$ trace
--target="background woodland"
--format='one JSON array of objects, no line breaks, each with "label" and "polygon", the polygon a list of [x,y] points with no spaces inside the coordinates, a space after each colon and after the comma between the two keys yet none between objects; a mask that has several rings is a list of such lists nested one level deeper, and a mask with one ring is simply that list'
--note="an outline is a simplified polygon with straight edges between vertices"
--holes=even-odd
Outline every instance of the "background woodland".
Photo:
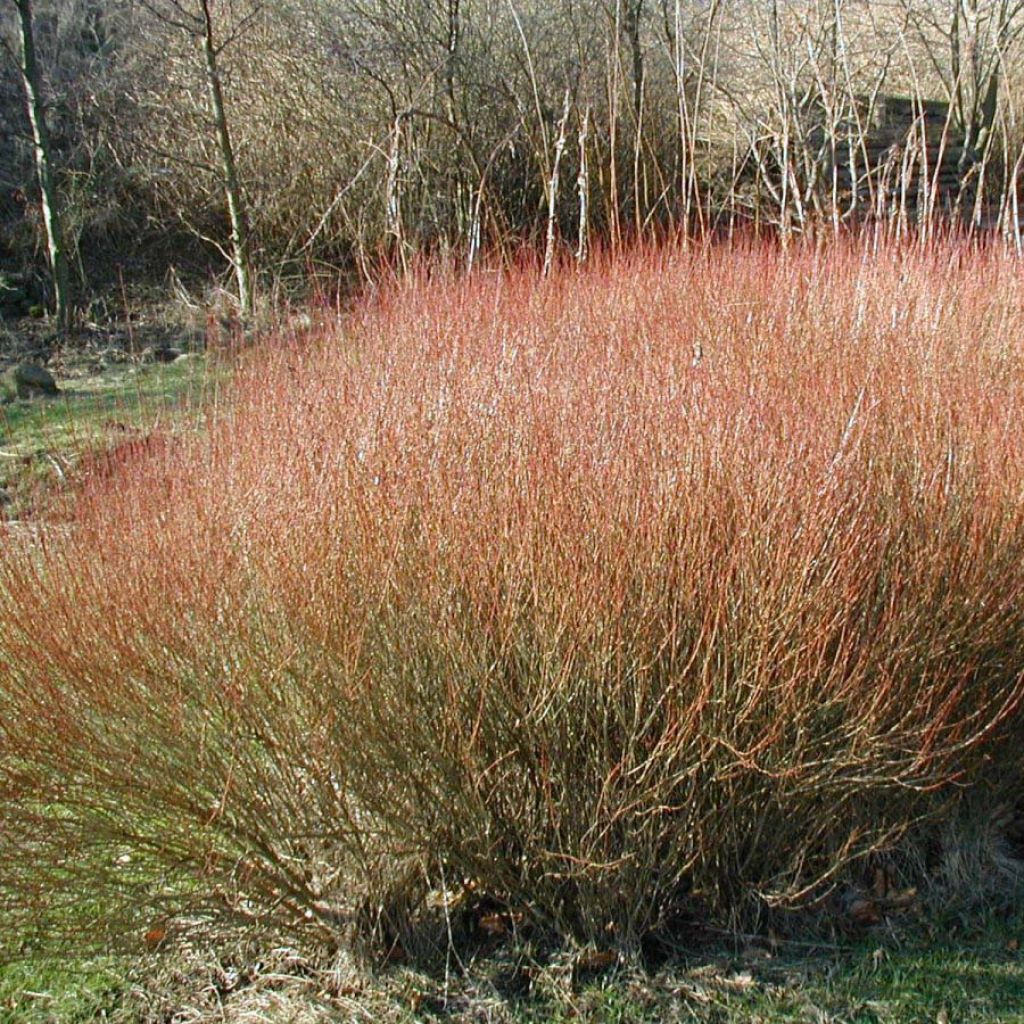
[{"label": "background woodland", "polygon": [[[73,291],[82,296],[119,281],[235,271],[239,298],[250,304],[251,281],[309,280],[311,271],[370,268],[383,256],[400,267],[417,251],[454,253],[471,265],[481,252],[510,254],[529,246],[551,258],[560,251],[584,258],[589,248],[665,231],[704,236],[745,226],[790,234],[881,218],[900,227],[950,216],[977,226],[997,226],[1019,243],[1018,188],[1022,158],[1020,47],[1024,6],[1017,0],[419,0],[36,0],[30,7],[56,197]],[[27,0],[0,2],[0,269],[46,271],[47,251],[19,53],[19,12]],[[903,100],[902,120],[892,128],[892,96]]]}]

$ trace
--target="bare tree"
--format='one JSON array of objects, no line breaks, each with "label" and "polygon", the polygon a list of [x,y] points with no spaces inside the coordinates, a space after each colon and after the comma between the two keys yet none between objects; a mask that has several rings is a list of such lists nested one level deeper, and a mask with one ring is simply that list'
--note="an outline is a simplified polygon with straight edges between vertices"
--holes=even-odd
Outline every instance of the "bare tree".
[{"label": "bare tree", "polygon": [[34,161],[40,190],[42,211],[46,234],[47,251],[53,282],[56,325],[62,334],[69,327],[70,311],[70,283],[61,222],[53,171],[51,149],[42,84],[42,77],[36,54],[34,22],[32,0],[11,0],[17,12],[20,44],[19,66],[24,89],[27,111],[33,138]]},{"label": "bare tree", "polygon": [[1011,50],[1024,36],[1024,0],[901,0],[908,14],[908,20],[915,30],[931,71],[948,97],[955,120],[963,139],[959,168],[963,187],[974,189],[980,202],[985,170],[991,155],[998,122],[998,106]]},{"label": "bare tree", "polygon": [[230,229],[230,258],[236,281],[238,302],[243,313],[252,310],[252,294],[248,223],[243,192],[240,182],[225,101],[220,59],[224,51],[241,36],[262,10],[262,3],[252,4],[243,16],[232,19],[222,34],[214,14],[215,0],[143,0],[145,7],[163,22],[183,31],[196,41],[203,55],[205,78],[217,144]]},{"label": "bare tree", "polygon": [[[161,236],[181,225],[225,258],[239,302],[251,304],[255,269],[280,275],[376,264],[381,251],[403,263],[417,250],[459,252],[470,266],[484,252],[512,253],[526,241],[546,253],[562,242],[584,255],[590,239],[640,236],[681,225],[697,233],[750,223],[786,233],[887,217],[901,205],[916,222],[936,211],[1000,197],[1004,213],[1017,203],[1012,181],[1022,178],[1024,0],[480,0],[107,0],[27,0],[35,6],[35,40],[45,75],[47,116],[58,180],[66,260],[74,271],[77,253],[123,259],[124,245],[148,228]],[[19,110],[14,17],[26,0],[0,0],[13,59],[0,69],[7,110]],[[20,188],[33,172],[27,147],[7,145],[0,130],[0,172]],[[15,235],[18,211],[9,206],[10,238]]]}]

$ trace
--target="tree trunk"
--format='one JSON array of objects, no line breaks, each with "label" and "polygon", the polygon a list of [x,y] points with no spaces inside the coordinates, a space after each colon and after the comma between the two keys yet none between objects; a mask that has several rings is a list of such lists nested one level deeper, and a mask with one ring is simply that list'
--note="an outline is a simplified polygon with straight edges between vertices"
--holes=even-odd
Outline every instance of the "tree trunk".
[{"label": "tree trunk", "polygon": [[203,23],[203,46],[210,100],[216,128],[231,232],[231,256],[234,267],[240,308],[243,314],[250,312],[252,307],[248,244],[248,230],[241,188],[239,182],[226,112],[221,81],[217,62],[219,51],[215,44],[209,0],[201,0]]},{"label": "tree trunk", "polygon": [[34,157],[41,195],[41,203],[46,234],[47,248],[54,289],[56,326],[62,334],[68,329],[70,316],[70,282],[51,163],[51,152],[35,46],[32,4],[31,0],[13,0],[19,13],[21,49],[21,73],[25,92],[27,109],[33,135]]},{"label": "tree trunk", "polygon": [[644,0],[626,0],[623,13],[623,28],[629,42],[631,58],[631,78],[635,129],[639,134],[642,114],[644,83],[644,61],[641,40],[641,25]]}]

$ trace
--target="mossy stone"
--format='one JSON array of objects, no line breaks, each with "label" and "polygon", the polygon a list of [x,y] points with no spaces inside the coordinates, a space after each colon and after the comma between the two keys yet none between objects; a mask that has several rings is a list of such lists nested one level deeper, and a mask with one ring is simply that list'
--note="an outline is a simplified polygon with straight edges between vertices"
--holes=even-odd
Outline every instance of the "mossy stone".
[{"label": "mossy stone", "polygon": [[21,363],[5,372],[0,385],[0,392],[14,393],[18,398],[27,398],[60,394],[54,376],[44,367],[30,363]]}]

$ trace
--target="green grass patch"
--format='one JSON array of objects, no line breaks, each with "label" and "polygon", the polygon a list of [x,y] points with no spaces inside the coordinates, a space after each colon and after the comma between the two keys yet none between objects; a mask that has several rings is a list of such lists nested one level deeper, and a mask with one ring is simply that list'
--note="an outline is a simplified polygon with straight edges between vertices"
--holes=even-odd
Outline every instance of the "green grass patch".
[{"label": "green grass patch", "polygon": [[619,966],[600,975],[575,971],[567,954],[537,965],[523,950],[508,948],[453,966],[448,978],[404,967],[342,979],[295,957],[288,968],[262,959],[188,960],[173,951],[147,962],[111,958],[94,960],[32,959],[0,968],[0,1024],[105,1020],[146,1021],[155,1006],[164,1014],[189,1014],[193,1020],[246,1019],[272,1007],[278,1019],[367,1019],[411,1022],[492,1020],[506,1024],[657,1024],[674,1020],[694,1024],[940,1024],[1010,1024],[1024,1020],[1024,960],[1017,941],[1024,923],[989,922],[973,933],[933,939],[925,932],[873,934],[830,949],[801,954],[788,948],[711,949],[671,962],[652,975]]},{"label": "green grass patch", "polygon": [[[734,1023],[758,1020],[776,1022],[847,1021],[851,1024],[907,1024],[942,1021],[1003,1022],[1024,1020],[1024,965],[1018,950],[1009,947],[1003,928],[995,928],[971,942],[944,942],[937,944],[921,939],[900,944],[894,942],[870,943],[826,957],[798,960],[781,957],[753,970],[738,962],[723,984],[704,986],[707,1008],[695,1019]],[[630,1020],[629,1016],[604,1018]]]},{"label": "green grass patch", "polygon": [[196,407],[212,383],[205,359],[193,357],[178,363],[163,366],[119,368],[67,383],[61,395],[48,399],[17,400],[0,408],[0,445],[8,452],[27,454],[41,447],[60,448],[97,440],[113,429],[124,427],[142,428],[158,420],[178,419],[186,411]]},{"label": "green grass patch", "polygon": [[55,397],[14,400],[0,406],[0,491],[6,494],[10,513],[16,517],[29,511],[40,487],[64,484],[69,472],[84,454],[106,448],[156,429],[175,430],[194,421],[195,416],[215,392],[222,375],[210,368],[203,356],[192,356],[175,364],[140,367],[120,366],[71,380],[61,380],[62,392]]},{"label": "green grass patch", "polygon": [[[619,967],[601,976],[577,979],[569,969],[534,972],[533,991],[502,1000],[500,983],[490,990],[476,978],[466,988],[482,1001],[489,999],[494,1019],[522,1024],[658,1024],[672,1020],[697,1024],[934,1024],[960,1022],[999,1024],[1024,1021],[1024,962],[1017,937],[1024,931],[1024,922],[989,921],[971,934],[934,939],[925,929],[869,935],[805,955],[788,945],[769,952],[767,943],[756,948],[708,950],[670,963],[651,976]],[[457,984],[449,987],[449,999],[421,979],[406,984],[413,993],[411,1020],[474,1020],[473,997]],[[477,963],[471,971],[488,974],[487,964]]]},{"label": "green grass patch", "polygon": [[78,961],[54,958],[19,962],[0,967],[0,1024],[43,1024],[48,1021],[65,1024],[106,1019],[121,1005],[128,984],[126,964],[115,960]]}]

